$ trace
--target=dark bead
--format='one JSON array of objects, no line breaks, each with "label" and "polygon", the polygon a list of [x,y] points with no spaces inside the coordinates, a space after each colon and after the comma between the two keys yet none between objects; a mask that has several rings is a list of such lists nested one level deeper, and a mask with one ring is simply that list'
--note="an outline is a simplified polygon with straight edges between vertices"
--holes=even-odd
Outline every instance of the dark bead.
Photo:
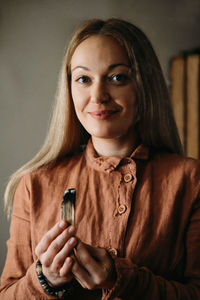
[{"label": "dark bead", "polygon": [[41,284],[46,284],[46,281],[42,278],[39,280]]},{"label": "dark bead", "polygon": [[46,290],[48,293],[52,293],[54,291],[49,287],[47,287]]},{"label": "dark bead", "polygon": [[55,296],[55,292],[51,290],[49,293],[50,295]]},{"label": "dark bead", "polygon": [[74,292],[74,287],[73,287],[70,285],[66,285],[66,287],[64,288],[58,289],[60,288],[54,288],[50,286],[49,285],[45,278],[45,277],[42,272],[41,263],[38,261],[36,265],[36,270],[38,278],[43,289],[46,293],[54,297],[63,298],[64,294],[66,296],[72,295],[73,290]]}]

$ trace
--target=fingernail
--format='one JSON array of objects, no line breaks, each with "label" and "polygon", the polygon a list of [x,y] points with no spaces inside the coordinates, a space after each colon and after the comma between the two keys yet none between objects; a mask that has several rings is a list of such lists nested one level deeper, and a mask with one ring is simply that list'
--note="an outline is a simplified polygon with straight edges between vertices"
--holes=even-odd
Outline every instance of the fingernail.
[{"label": "fingernail", "polygon": [[59,224],[60,229],[61,228],[65,228],[66,227],[66,223],[63,219]]},{"label": "fingernail", "polygon": [[66,263],[69,264],[71,264],[72,263],[72,259],[69,257],[66,258]]},{"label": "fingernail", "polygon": [[74,233],[75,232],[75,228],[72,226],[70,226],[68,230],[69,233]]},{"label": "fingernail", "polygon": [[73,236],[69,241],[70,244],[72,245],[76,243],[76,240]]}]

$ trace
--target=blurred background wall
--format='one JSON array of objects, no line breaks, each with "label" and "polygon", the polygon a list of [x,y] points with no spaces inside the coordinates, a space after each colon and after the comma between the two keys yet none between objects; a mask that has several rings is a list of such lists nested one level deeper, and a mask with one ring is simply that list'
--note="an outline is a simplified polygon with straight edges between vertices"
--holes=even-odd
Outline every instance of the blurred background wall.
[{"label": "blurred background wall", "polygon": [[167,81],[169,84],[168,72],[170,58],[183,50],[188,50],[200,46],[200,0],[194,0],[113,0],[75,0],[0,0],[0,138],[0,230],[0,275],[4,264],[6,253],[6,241],[9,236],[9,225],[3,211],[3,193],[10,174],[31,158],[39,149],[45,137],[50,113],[56,89],[58,74],[65,48],[74,29],[84,20],[90,18],[97,18],[120,17],[132,22],[137,25],[145,32],[152,42],[160,60]]}]

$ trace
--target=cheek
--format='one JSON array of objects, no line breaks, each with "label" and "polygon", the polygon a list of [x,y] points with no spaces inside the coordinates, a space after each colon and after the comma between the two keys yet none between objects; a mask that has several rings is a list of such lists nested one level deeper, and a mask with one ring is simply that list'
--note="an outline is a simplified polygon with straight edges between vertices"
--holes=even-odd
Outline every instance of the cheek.
[{"label": "cheek", "polygon": [[83,94],[84,93],[79,92],[79,90],[72,87],[72,92],[71,90],[72,95],[72,99],[74,104],[75,110],[76,112],[81,111],[83,110],[86,104],[85,98]]},{"label": "cheek", "polygon": [[135,92],[134,94],[132,90],[131,92],[127,92],[121,95],[116,102],[123,107],[125,113],[129,115],[130,114],[135,114],[135,113],[137,109],[137,102]]},{"label": "cheek", "polygon": [[132,96],[132,97],[125,99],[124,104],[124,108],[125,116],[127,120],[127,123],[134,124],[136,120],[137,116],[137,101],[135,97],[136,96]]}]

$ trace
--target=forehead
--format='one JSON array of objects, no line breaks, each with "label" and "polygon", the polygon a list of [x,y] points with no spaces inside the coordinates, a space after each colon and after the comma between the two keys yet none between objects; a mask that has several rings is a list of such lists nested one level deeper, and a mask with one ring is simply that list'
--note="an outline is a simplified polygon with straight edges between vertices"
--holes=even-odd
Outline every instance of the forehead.
[{"label": "forehead", "polygon": [[123,63],[128,64],[129,62],[128,57],[125,50],[124,49],[117,41],[112,38],[107,36],[95,35],[88,38],[79,44],[74,53],[72,56],[71,63],[71,67],[72,69],[78,65],[92,64],[96,63],[110,65],[108,64]]}]

